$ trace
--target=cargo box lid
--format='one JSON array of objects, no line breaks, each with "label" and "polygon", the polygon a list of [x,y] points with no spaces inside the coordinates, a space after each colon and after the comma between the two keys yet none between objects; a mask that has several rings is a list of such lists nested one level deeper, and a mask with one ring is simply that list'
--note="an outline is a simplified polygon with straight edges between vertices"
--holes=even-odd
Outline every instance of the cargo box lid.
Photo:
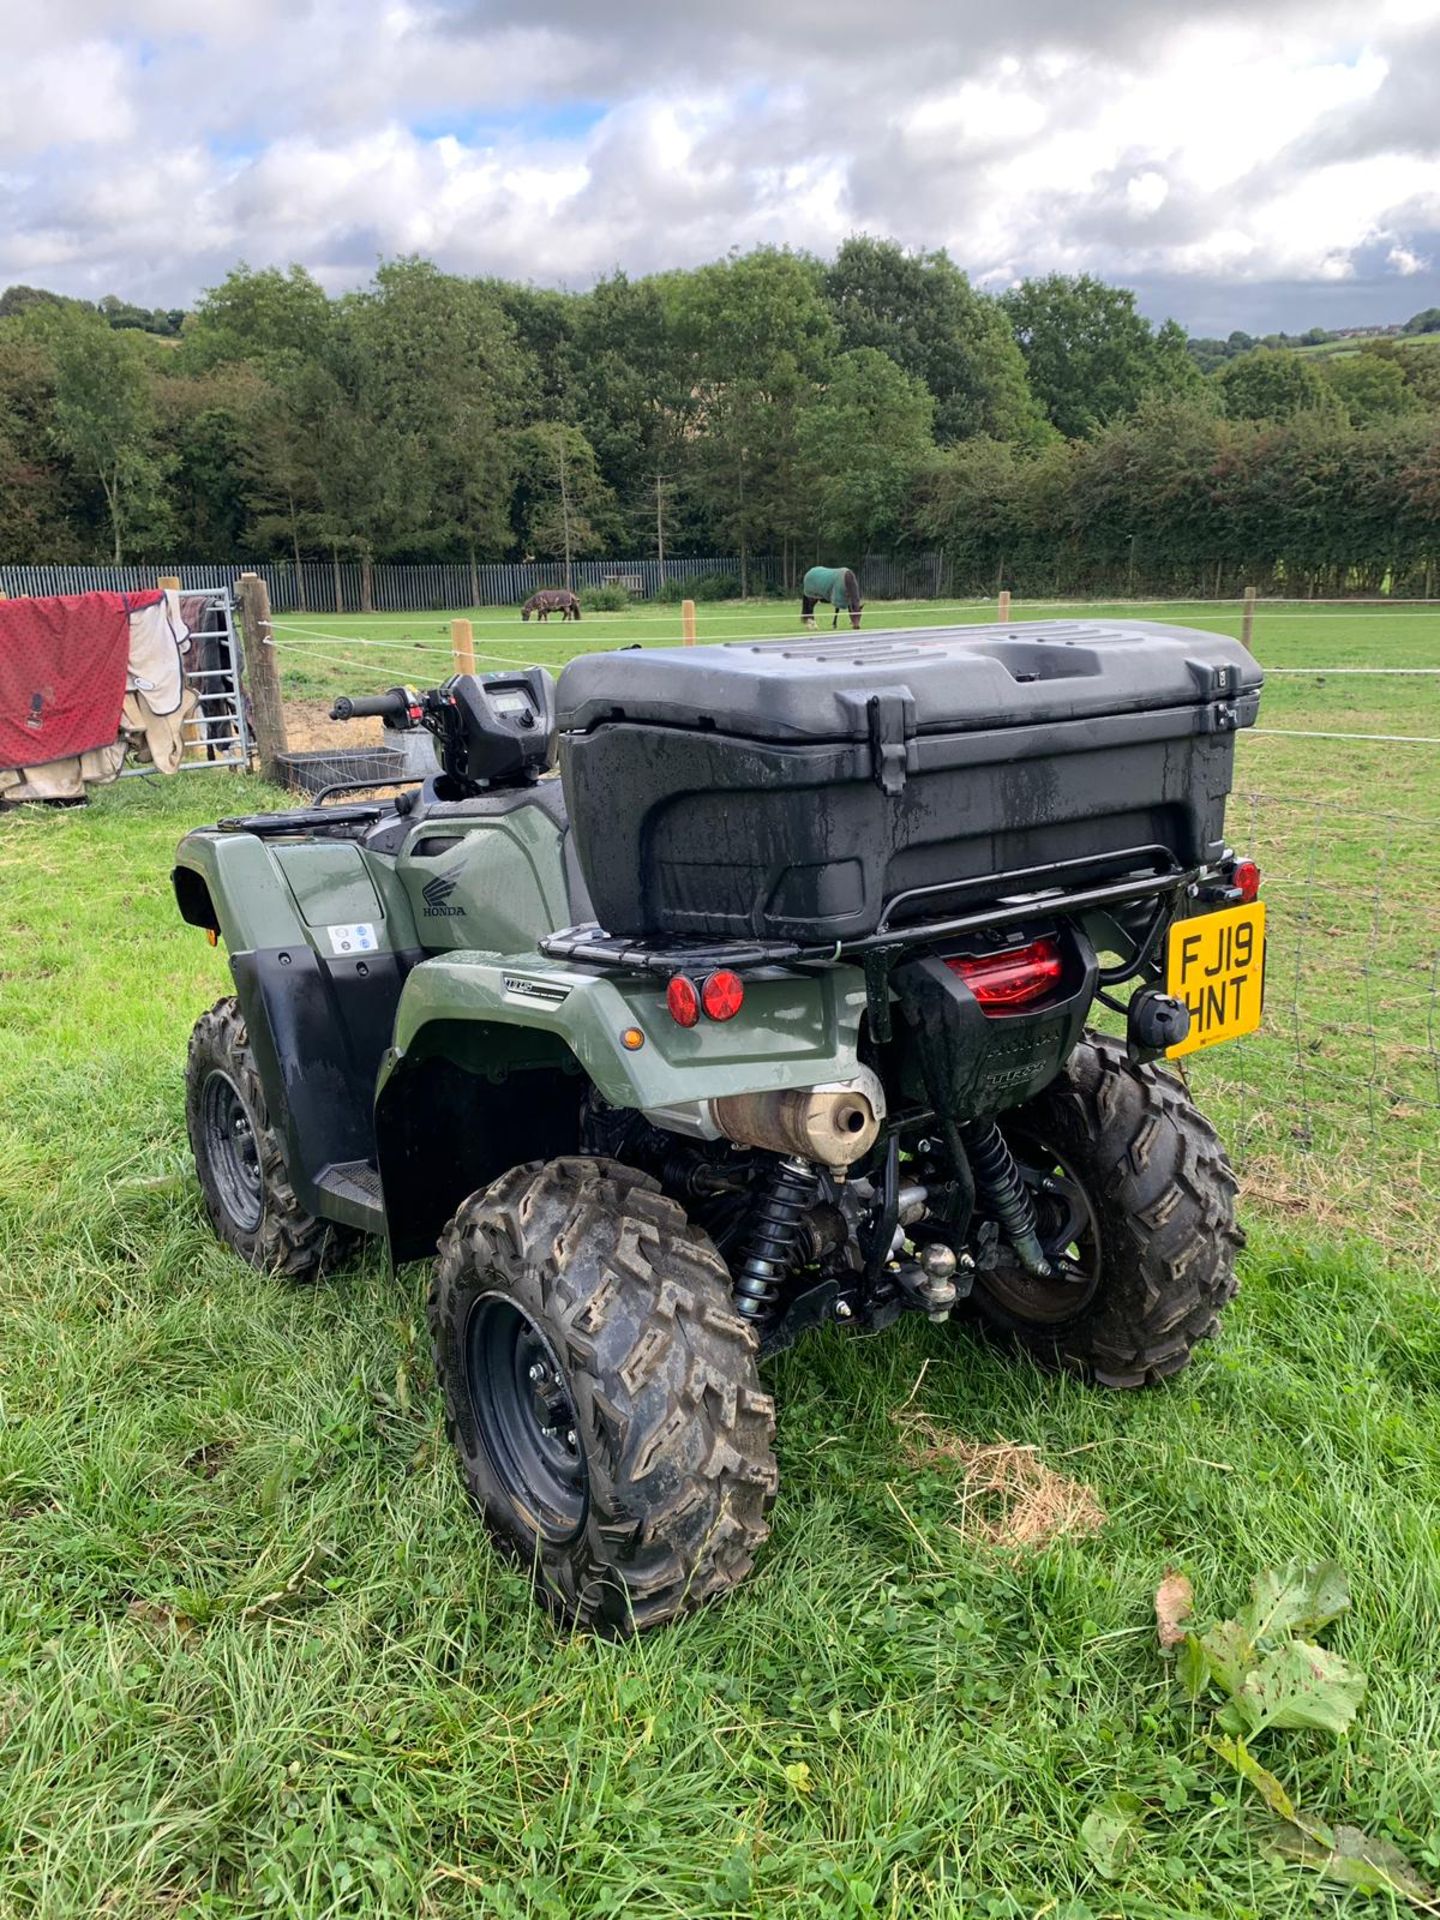
[{"label": "cargo box lid", "polygon": [[995,728],[1206,703],[1256,693],[1263,679],[1258,663],[1235,639],[1198,629],[1129,620],[1070,620],[881,630],[660,649],[630,649],[580,656],[563,668],[556,695],[559,729],[578,734],[616,720],[716,731],[769,742],[841,741],[865,738],[873,696],[905,703],[905,734]]}]

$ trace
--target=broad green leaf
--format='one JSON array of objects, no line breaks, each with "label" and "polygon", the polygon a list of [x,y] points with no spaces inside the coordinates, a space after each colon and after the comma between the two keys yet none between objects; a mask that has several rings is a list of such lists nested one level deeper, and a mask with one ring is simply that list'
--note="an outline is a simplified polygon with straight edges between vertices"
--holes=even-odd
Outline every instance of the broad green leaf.
[{"label": "broad green leaf", "polygon": [[1251,1641],[1257,1646],[1268,1646],[1292,1635],[1316,1632],[1348,1609],[1350,1599],[1347,1575],[1336,1561],[1328,1560],[1312,1564],[1295,1561],[1282,1570],[1267,1569],[1255,1579],[1250,1604],[1239,1617]]},{"label": "broad green leaf", "polygon": [[1202,1636],[1200,1643],[1212,1678],[1231,1698],[1238,1698],[1247,1676],[1256,1663],[1258,1656],[1250,1635],[1239,1620],[1226,1620],[1212,1627]]},{"label": "broad green leaf", "polygon": [[1298,1827],[1302,1826],[1301,1819],[1288,1792],[1276,1776],[1256,1761],[1242,1739],[1209,1738],[1207,1743],[1259,1792],[1269,1808],[1283,1820]]},{"label": "broad green leaf", "polygon": [[1304,1640],[1291,1640],[1271,1654],[1247,1677],[1235,1701],[1248,1720],[1252,1734],[1266,1727],[1319,1730],[1338,1735],[1344,1733],[1353,1721],[1364,1692],[1366,1678],[1338,1655]]},{"label": "broad green leaf", "polygon": [[1081,1838],[1092,1866],[1104,1878],[1113,1880],[1138,1846],[1141,1830],[1141,1803],[1135,1795],[1127,1792],[1115,1792],[1086,1816],[1081,1828]]},{"label": "broad green leaf", "polygon": [[1298,1824],[1281,1821],[1270,1838],[1273,1851],[1314,1868],[1326,1879],[1370,1894],[1391,1893],[1422,1907],[1433,1906],[1436,1892],[1416,1873],[1399,1848],[1389,1841],[1343,1824],[1331,1831],[1320,1826],[1309,1830]]}]

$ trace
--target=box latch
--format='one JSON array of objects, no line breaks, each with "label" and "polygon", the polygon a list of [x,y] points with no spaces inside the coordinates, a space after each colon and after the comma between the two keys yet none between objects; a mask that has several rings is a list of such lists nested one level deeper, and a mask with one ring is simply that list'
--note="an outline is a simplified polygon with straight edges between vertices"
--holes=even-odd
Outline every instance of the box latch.
[{"label": "box latch", "polygon": [[1239,716],[1235,701],[1241,690],[1240,670],[1237,664],[1209,662],[1191,658],[1186,664],[1206,703],[1200,712],[1198,730],[1203,733],[1231,731],[1239,726]]},{"label": "box latch", "polygon": [[873,693],[866,702],[873,778],[886,795],[899,795],[906,785],[908,755],[906,734],[908,713],[913,703],[898,692]]}]

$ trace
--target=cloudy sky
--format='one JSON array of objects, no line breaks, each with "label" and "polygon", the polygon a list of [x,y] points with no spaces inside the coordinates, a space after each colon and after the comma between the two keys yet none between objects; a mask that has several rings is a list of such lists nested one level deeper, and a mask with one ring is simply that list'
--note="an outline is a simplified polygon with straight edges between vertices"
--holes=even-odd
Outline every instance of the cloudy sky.
[{"label": "cloudy sky", "polygon": [[1136,286],[1152,316],[1173,313],[1196,333],[1403,318],[1440,300],[1440,0],[1247,0],[701,0],[234,0],[11,0],[0,72],[0,277],[93,297],[114,290],[148,304],[185,303],[234,263],[304,263],[333,290],[364,282],[380,255],[419,251],[449,268],[580,287],[618,265],[634,273],[770,242],[827,251],[857,228],[949,252],[982,284],[998,288],[1029,272],[1086,270]]}]

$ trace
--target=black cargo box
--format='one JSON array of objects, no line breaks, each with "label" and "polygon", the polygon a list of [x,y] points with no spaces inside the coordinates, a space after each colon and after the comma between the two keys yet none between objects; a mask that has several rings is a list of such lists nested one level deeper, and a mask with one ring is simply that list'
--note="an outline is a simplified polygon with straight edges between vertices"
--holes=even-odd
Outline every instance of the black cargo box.
[{"label": "black cargo box", "polygon": [[1262,674],[1253,657],[1227,636],[1146,622],[1094,620],[915,629],[583,656],[566,666],[559,681],[560,763],[577,852],[600,925],[613,934],[684,934],[826,943],[943,913],[947,887],[971,901],[1007,891],[1006,878],[1065,862],[1116,865],[1116,856],[1165,854],[1187,868],[1220,855],[1236,728],[1254,723]]}]

